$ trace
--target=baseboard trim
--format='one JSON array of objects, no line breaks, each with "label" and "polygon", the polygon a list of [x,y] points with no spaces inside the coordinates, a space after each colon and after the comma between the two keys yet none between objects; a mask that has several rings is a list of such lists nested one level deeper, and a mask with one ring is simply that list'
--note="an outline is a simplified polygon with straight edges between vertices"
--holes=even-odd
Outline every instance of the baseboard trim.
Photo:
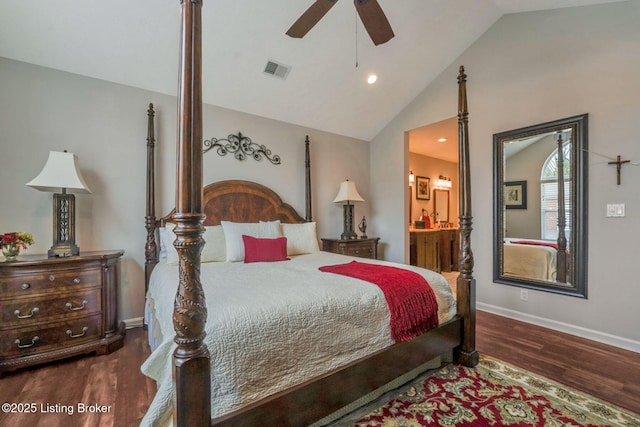
[{"label": "baseboard trim", "polygon": [[139,318],[126,319],[122,321],[125,323],[126,329],[136,328],[139,327],[143,327],[143,317],[139,317]]},{"label": "baseboard trim", "polygon": [[484,303],[476,302],[476,309],[510,318],[539,326],[588,339],[634,352],[640,353],[640,342],[617,336],[598,331],[592,330],[578,326],[565,323],[520,312],[513,310]]}]

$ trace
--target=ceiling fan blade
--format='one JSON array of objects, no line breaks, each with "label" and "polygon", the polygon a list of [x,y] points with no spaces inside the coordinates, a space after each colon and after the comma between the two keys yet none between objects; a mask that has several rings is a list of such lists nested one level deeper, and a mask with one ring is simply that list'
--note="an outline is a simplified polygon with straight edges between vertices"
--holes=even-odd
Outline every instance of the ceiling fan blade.
[{"label": "ceiling fan blade", "polygon": [[289,29],[286,34],[294,38],[303,38],[307,33],[335,4],[338,0],[316,0],[298,19]]},{"label": "ceiling fan blade", "polygon": [[379,45],[385,43],[394,37],[394,33],[384,13],[377,0],[354,0],[354,3],[363,24],[375,45]]}]

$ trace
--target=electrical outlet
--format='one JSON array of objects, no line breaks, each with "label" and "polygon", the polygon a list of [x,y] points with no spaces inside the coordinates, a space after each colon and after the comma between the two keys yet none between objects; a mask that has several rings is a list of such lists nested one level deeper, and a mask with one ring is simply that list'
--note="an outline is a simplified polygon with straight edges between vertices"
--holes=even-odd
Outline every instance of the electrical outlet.
[{"label": "electrical outlet", "polygon": [[607,217],[625,217],[625,204],[623,203],[621,204],[607,204]]},{"label": "electrical outlet", "polygon": [[521,289],[520,295],[520,299],[523,301],[528,301],[528,290],[526,289]]}]

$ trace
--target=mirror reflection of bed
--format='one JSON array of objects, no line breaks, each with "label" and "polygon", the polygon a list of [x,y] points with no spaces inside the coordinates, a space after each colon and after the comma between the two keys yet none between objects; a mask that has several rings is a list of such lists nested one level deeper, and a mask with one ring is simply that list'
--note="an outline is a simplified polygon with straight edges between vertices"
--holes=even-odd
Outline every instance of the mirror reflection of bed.
[{"label": "mirror reflection of bed", "polygon": [[504,238],[504,255],[503,270],[505,275],[515,277],[521,277],[529,279],[555,282],[557,275],[557,244],[548,241],[513,238]]},{"label": "mirror reflection of bed", "polygon": [[[557,174],[558,166],[558,153],[557,132],[550,131],[528,137],[515,139],[508,141],[505,156],[505,185],[504,189],[505,211],[505,233],[503,253],[503,273],[509,276],[541,281],[556,282],[563,284],[566,280],[566,269],[558,278],[558,270],[563,268],[558,263],[558,206],[558,177],[570,180],[570,166],[566,167],[562,175]],[[562,135],[561,149],[568,148],[563,143],[571,140],[571,129],[566,129]],[[530,179],[522,181],[514,181],[510,179],[524,176]],[[563,207],[570,212],[572,208],[563,203]],[[571,157],[567,151],[563,157]],[[562,232],[566,237],[566,229]],[[531,183],[527,189],[527,182]]]}]

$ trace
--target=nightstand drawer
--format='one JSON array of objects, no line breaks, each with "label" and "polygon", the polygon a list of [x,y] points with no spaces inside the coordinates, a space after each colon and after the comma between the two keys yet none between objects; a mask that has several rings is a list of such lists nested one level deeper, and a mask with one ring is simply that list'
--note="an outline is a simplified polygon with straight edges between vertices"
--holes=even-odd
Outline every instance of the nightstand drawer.
[{"label": "nightstand drawer", "polygon": [[39,325],[43,322],[68,318],[86,316],[100,313],[102,309],[101,302],[101,291],[100,287],[96,287],[78,292],[62,294],[42,295],[34,297],[16,298],[5,301],[0,300],[0,329],[25,326],[35,323]]},{"label": "nightstand drawer", "polygon": [[5,331],[0,331],[0,353],[7,357],[24,355],[45,352],[52,349],[74,346],[88,340],[99,338],[102,334],[102,318],[100,314],[68,321],[52,323],[45,325],[37,325]]},{"label": "nightstand drawer", "polygon": [[45,269],[40,272],[31,272],[28,274],[18,274],[14,276],[5,278],[0,278],[0,297],[25,295],[33,293],[46,292],[58,292],[69,291],[91,285],[100,286],[101,282],[101,269],[71,270],[57,270]]},{"label": "nightstand drawer", "polygon": [[375,237],[376,238],[356,239],[348,240],[336,239],[322,238],[322,250],[325,251],[344,255],[364,258],[377,259],[377,247],[379,238]]},{"label": "nightstand drawer", "polygon": [[373,258],[374,252],[373,248],[370,244],[366,245],[355,245],[339,244],[338,249],[339,253],[346,255],[352,256],[369,258]]}]

